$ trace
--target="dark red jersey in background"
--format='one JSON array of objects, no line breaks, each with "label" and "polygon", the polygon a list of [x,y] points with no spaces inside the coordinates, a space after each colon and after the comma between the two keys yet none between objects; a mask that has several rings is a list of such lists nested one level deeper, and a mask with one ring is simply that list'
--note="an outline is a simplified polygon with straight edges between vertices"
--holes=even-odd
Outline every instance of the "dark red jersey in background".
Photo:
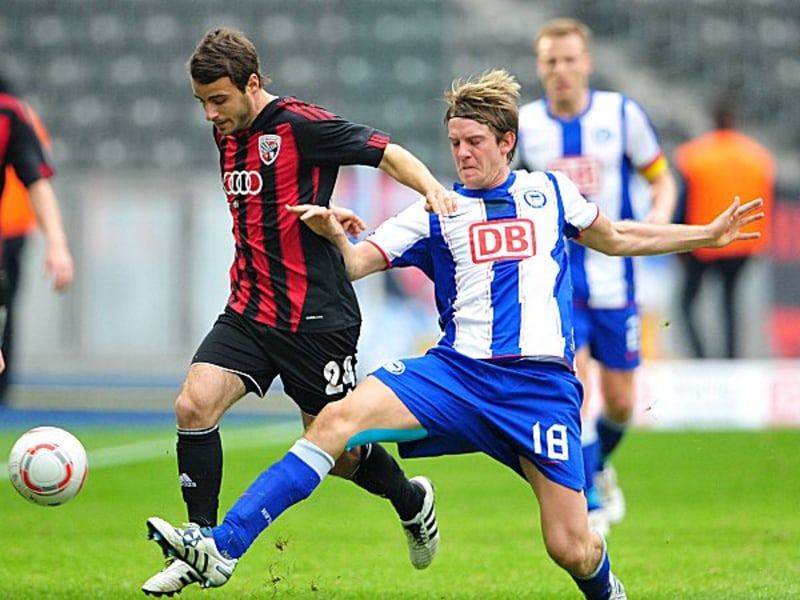
[{"label": "dark red jersey in background", "polygon": [[5,186],[5,167],[10,164],[14,169],[18,177],[26,187],[43,178],[50,178],[54,173],[53,168],[46,156],[41,144],[38,139],[25,106],[19,99],[10,94],[0,93],[0,194]]}]

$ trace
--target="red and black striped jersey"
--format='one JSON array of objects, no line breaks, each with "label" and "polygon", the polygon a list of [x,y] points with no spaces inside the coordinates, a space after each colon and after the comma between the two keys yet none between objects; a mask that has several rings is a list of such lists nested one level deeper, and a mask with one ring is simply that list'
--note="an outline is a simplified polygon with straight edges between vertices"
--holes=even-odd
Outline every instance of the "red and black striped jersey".
[{"label": "red and black striped jersey", "polygon": [[315,234],[284,208],[289,204],[316,204],[328,207],[340,165],[378,166],[389,141],[389,135],[375,129],[346,121],[318,107],[290,97],[279,97],[266,106],[248,129],[231,135],[222,135],[215,131],[215,138],[219,149],[222,183],[232,217],[235,252],[230,274],[231,293],[227,304],[238,314],[273,327],[294,332],[333,331],[359,324],[361,318],[355,292],[347,277],[341,253],[327,240]]},{"label": "red and black striped jersey", "polygon": [[5,167],[11,165],[20,180],[27,187],[41,179],[51,177],[55,172],[36,134],[26,106],[22,101],[13,95],[0,93],[0,194],[5,186]]}]

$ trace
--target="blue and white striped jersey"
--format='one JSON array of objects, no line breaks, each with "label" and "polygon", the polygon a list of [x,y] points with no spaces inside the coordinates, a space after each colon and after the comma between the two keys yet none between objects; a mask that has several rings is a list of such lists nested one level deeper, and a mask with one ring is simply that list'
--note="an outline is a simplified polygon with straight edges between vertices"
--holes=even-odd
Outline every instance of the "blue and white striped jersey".
[{"label": "blue and white striped jersey", "polygon": [[598,217],[598,207],[584,198],[573,183],[561,173],[514,171],[504,184],[489,190],[468,190],[457,184],[454,188],[460,197],[457,213],[448,217],[426,213],[422,200],[385,222],[367,239],[383,253],[390,267],[417,266],[434,282],[435,298],[443,335],[438,343],[473,358],[532,357],[543,360],[561,360],[572,366],[574,357],[572,325],[572,290],[566,250],[567,238],[576,236]]},{"label": "blue and white striped jersey", "polygon": [[[565,120],[550,114],[544,97],[520,108],[519,131],[519,153],[522,164],[529,170],[560,170],[572,179],[586,198],[596,203],[611,220],[635,218],[635,208],[649,205],[647,183],[639,174],[663,158],[659,137],[642,107],[631,99],[616,92],[592,91],[588,108],[581,114],[572,119]],[[576,301],[582,301],[595,308],[620,308],[635,302],[632,258],[626,257],[613,257],[573,244],[570,248]]]}]

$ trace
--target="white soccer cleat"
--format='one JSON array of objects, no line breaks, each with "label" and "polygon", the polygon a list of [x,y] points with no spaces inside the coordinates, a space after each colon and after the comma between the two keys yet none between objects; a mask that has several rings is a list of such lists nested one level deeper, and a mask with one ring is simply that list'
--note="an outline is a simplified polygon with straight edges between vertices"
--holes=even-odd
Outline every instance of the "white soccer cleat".
[{"label": "white soccer cleat", "polygon": [[603,508],[595,508],[588,511],[588,515],[589,527],[596,532],[603,538],[607,538],[610,533],[610,525]]},{"label": "white soccer cleat", "polygon": [[422,507],[417,515],[409,521],[400,521],[403,527],[407,537],[410,561],[416,569],[425,569],[431,564],[437,552],[440,539],[434,506],[434,488],[430,480],[426,477],[418,476],[409,480],[422,488],[425,493]]},{"label": "white soccer cleat", "polygon": [[142,586],[142,591],[147,595],[151,595],[157,597],[165,596],[170,597],[181,592],[184,587],[201,581],[201,577],[194,568],[190,566],[186,563],[174,557],[170,557],[167,561],[167,567],[147,580]]},{"label": "white soccer cleat", "polygon": [[194,569],[199,577],[199,583],[202,588],[219,587],[227,583],[232,575],[238,560],[225,557],[217,550],[210,528],[202,528],[194,524],[190,524],[185,528],[177,528],[162,519],[156,517],[152,517],[147,520],[148,533],[149,537],[158,543],[166,556],[173,556],[181,560]]},{"label": "white soccer cleat", "polygon": [[624,587],[620,581],[611,573],[610,578],[611,592],[609,596],[609,600],[627,600],[627,596]]},{"label": "white soccer cleat", "polygon": [[604,469],[595,473],[594,482],[598,490],[606,518],[611,526],[619,523],[624,519],[626,512],[626,504],[624,495],[617,481],[617,475],[615,469],[609,464],[604,467]]}]

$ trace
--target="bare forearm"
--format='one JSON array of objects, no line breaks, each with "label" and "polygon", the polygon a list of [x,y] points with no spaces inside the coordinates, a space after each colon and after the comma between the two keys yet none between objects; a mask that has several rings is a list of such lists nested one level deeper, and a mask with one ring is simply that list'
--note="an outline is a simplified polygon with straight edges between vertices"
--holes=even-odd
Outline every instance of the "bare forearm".
[{"label": "bare forearm", "polygon": [[354,244],[349,240],[347,235],[342,231],[329,239],[341,253],[343,257],[348,278],[351,282],[364,277],[359,268]]},{"label": "bare forearm", "polygon": [[457,200],[455,194],[449,191],[434,177],[426,166],[412,154],[397,144],[389,144],[386,148],[379,168],[399,182],[425,196],[426,200],[426,210],[432,213],[444,215],[452,215],[457,208]]},{"label": "bare forearm", "polygon": [[348,278],[351,281],[355,281],[373,273],[384,270],[387,266],[382,254],[377,249],[373,244],[366,242],[360,242],[353,244],[345,234],[343,233],[328,238],[337,248],[342,253]]},{"label": "bare forearm", "polygon": [[399,182],[413,189],[424,196],[435,190],[443,189],[442,185],[435,178],[426,166],[412,154],[397,144],[388,144],[379,168]]},{"label": "bare forearm", "polygon": [[697,248],[706,247],[713,244],[714,238],[706,226],[697,226],[677,224],[656,224],[631,221],[620,221],[613,224],[618,235],[613,237],[607,254],[622,256],[644,256],[689,251]]},{"label": "bare forearm", "polygon": [[44,236],[48,244],[67,246],[67,242],[60,211],[55,194],[48,180],[42,179],[29,186],[29,198],[36,215]]},{"label": "bare forearm", "polygon": [[43,179],[34,183],[28,188],[30,200],[38,219],[46,241],[47,249],[44,264],[44,271],[52,275],[55,290],[61,292],[69,287],[74,277],[74,267],[62,221],[57,199],[49,181]]}]

